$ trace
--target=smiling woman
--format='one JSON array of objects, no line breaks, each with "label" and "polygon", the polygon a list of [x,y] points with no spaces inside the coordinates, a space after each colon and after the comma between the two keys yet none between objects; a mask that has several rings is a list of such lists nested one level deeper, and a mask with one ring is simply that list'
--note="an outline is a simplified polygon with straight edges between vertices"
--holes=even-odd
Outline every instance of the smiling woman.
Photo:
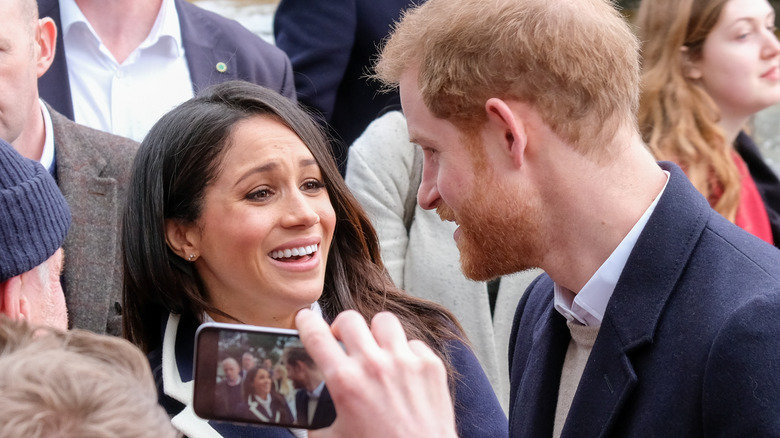
[{"label": "smiling woman", "polygon": [[[295,315],[302,308],[317,309],[328,322],[345,309],[357,310],[367,321],[380,311],[389,311],[400,317],[409,338],[423,340],[443,359],[450,373],[459,429],[461,437],[499,437],[507,435],[507,420],[491,387],[454,317],[439,305],[407,295],[394,287],[381,261],[376,233],[365,213],[347,189],[318,125],[292,102],[267,89],[244,82],[229,82],[216,86],[174,109],[158,122],[143,141],[135,161],[122,232],[124,276],[124,334],[149,354],[163,403],[177,428],[192,438],[216,433],[236,437],[236,426],[225,423],[209,424],[184,407],[192,404],[192,350],[197,325],[208,320],[293,328]],[[261,428],[251,435],[265,437],[290,436],[291,431],[281,428]]]}]

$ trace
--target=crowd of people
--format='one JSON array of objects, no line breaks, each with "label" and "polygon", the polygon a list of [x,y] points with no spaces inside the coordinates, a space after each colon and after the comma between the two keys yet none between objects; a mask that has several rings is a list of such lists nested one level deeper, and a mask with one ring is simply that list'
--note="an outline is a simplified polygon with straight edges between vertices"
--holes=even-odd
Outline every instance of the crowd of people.
[{"label": "crowd of people", "polygon": [[252,351],[245,352],[241,357],[241,365],[235,357],[229,355],[219,361],[220,369],[216,377],[217,384],[214,393],[214,409],[211,415],[216,419],[240,419],[249,423],[268,424],[276,424],[306,428],[319,428],[329,426],[335,418],[336,414],[324,381],[324,376],[299,343],[288,342],[277,361],[265,356],[259,361]]},{"label": "crowd of people", "polygon": [[[236,23],[183,0],[11,0],[0,3],[0,359],[0,433],[4,436],[60,436],[315,437],[774,436],[780,434],[780,222],[780,181],[751,138],[746,124],[759,111],[780,102],[780,50],[773,8],[767,0],[641,0],[632,23],[611,0],[443,0],[378,2],[281,0],[274,21],[275,47]],[[246,421],[200,418],[193,410],[194,340],[204,321],[299,329],[303,346],[288,346],[277,358],[251,350],[218,357],[217,409]]]}]

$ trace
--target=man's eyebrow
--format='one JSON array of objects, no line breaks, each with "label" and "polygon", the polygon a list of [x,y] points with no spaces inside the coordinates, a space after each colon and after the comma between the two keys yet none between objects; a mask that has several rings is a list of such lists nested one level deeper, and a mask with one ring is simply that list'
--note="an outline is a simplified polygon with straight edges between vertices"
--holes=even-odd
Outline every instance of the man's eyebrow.
[{"label": "man's eyebrow", "polygon": [[427,146],[431,145],[434,142],[428,138],[427,137],[415,134],[410,134],[409,137],[409,142],[417,145],[421,146],[424,144]]}]

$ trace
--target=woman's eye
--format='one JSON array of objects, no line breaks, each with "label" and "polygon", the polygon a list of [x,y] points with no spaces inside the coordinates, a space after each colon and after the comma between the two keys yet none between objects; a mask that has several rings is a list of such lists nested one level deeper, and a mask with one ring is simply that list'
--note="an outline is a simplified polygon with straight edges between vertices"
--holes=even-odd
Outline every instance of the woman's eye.
[{"label": "woman's eye", "polygon": [[272,194],[269,188],[263,188],[252,192],[247,195],[247,199],[254,200],[263,200],[269,198]]},{"label": "woman's eye", "polygon": [[323,188],[324,184],[321,182],[317,180],[308,180],[304,182],[302,186],[302,190],[309,192],[315,192]]}]

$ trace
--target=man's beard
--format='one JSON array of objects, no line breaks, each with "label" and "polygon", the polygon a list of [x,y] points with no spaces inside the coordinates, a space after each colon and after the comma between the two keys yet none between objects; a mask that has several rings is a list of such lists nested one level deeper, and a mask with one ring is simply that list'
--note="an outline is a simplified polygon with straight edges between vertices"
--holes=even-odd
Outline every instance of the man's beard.
[{"label": "man's beard", "polygon": [[460,236],[457,243],[460,254],[461,268],[467,278],[477,281],[485,281],[539,266],[543,258],[542,237],[539,224],[541,217],[541,207],[520,196],[501,197],[508,190],[499,183],[487,183],[481,180],[467,199],[458,215],[448,206],[442,203],[437,208],[437,212],[443,220],[457,220],[460,230]]}]

